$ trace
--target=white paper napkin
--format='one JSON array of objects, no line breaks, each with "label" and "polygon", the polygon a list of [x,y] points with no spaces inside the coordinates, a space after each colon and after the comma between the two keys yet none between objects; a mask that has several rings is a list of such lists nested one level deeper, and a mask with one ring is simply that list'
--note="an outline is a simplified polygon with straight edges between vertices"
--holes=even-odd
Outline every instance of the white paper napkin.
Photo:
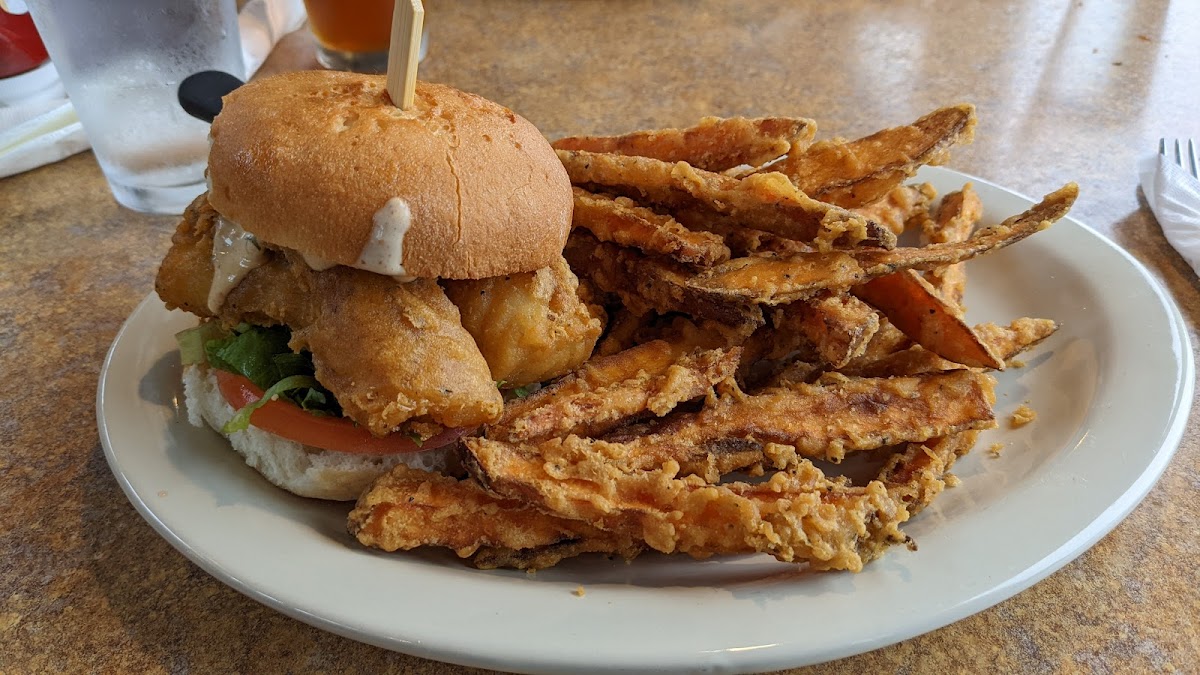
[{"label": "white paper napkin", "polygon": [[1157,155],[1142,161],[1139,168],[1141,186],[1148,203],[1169,242],[1189,263],[1200,276],[1200,182],[1165,156]]},{"label": "white paper napkin", "polygon": [[[69,101],[65,97],[0,107],[0,178],[12,175],[55,162],[89,148],[90,144]],[[275,44],[285,35],[303,25],[306,15],[302,0],[250,0],[239,13],[239,26],[246,72],[250,75],[259,68]]]}]

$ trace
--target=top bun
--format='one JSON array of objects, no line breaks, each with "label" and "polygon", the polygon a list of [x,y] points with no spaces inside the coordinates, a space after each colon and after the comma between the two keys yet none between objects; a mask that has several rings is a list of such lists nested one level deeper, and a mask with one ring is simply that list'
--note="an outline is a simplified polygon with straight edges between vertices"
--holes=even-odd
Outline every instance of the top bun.
[{"label": "top bun", "polygon": [[412,223],[403,239],[403,268],[408,277],[475,279],[539,269],[559,259],[570,228],[573,194],[565,171],[548,142],[530,122],[494,102],[444,85],[417,82],[413,109],[400,110],[387,97],[385,76],[307,70],[255,80],[229,94],[211,128],[209,201],[218,212],[269,244],[297,250],[313,260],[356,266],[374,227],[373,217],[396,196],[408,204]]}]

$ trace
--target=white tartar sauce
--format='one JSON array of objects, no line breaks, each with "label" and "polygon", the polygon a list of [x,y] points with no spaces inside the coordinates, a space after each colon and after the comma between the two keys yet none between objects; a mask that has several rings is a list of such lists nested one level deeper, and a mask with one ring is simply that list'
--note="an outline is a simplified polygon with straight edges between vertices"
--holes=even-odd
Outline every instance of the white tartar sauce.
[{"label": "white tartar sauce", "polygon": [[401,281],[410,280],[403,266],[404,238],[411,225],[411,211],[406,201],[399,197],[392,197],[373,215],[373,227],[370,237],[364,246],[355,267],[367,271],[395,277]]},{"label": "white tartar sauce", "polygon": [[216,229],[214,235],[212,258],[214,274],[208,297],[208,307],[213,313],[217,313],[232,289],[236,287],[249,272],[265,262],[266,256],[254,236],[235,223],[218,215]]}]

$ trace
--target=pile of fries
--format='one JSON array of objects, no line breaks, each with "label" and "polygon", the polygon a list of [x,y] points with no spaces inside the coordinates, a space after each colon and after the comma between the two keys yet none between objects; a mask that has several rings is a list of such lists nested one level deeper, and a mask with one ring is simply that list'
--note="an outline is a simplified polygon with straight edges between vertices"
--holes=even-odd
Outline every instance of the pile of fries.
[{"label": "pile of fries", "polygon": [[[922,164],[943,163],[954,145],[971,141],[976,119],[971,105],[937,109],[909,126],[886,129],[858,140],[814,140],[815,123],[800,118],[706,118],[693,128],[639,132],[617,137],[571,137],[554,144],[575,188],[574,229],[564,253],[591,300],[605,307],[608,329],[587,365],[529,396],[508,402],[502,420],[463,442],[464,476],[454,478],[400,467],[365,492],[350,517],[349,529],[365,544],[391,551],[428,545],[448,547],[480,567],[543,568],[580,553],[598,552],[630,558],[647,549],[702,558],[720,554],[764,553],[817,570],[858,570],[893,544],[913,544],[900,528],[944,489],[953,462],[971,449],[980,430],[995,427],[993,372],[1058,328],[1050,319],[1018,318],[1009,325],[968,325],[963,319],[964,261],[1022,240],[1066,214],[1078,192],[1074,183],[1060,189],[1026,212],[975,232],[983,207],[969,184],[938,201],[931,185],[905,185]],[[871,479],[857,483],[831,469],[851,454],[870,455],[879,467]],[[908,231],[923,245],[899,248],[896,239]]]}]

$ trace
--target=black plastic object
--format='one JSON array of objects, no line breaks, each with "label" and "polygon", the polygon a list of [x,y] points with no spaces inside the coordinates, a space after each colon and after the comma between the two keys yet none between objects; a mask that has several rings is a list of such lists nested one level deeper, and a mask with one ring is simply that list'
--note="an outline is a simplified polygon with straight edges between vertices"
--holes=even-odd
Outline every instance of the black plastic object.
[{"label": "black plastic object", "polygon": [[201,71],[187,77],[180,83],[177,94],[180,105],[188,114],[201,120],[211,123],[222,109],[222,97],[245,83],[231,74],[219,71]]}]

